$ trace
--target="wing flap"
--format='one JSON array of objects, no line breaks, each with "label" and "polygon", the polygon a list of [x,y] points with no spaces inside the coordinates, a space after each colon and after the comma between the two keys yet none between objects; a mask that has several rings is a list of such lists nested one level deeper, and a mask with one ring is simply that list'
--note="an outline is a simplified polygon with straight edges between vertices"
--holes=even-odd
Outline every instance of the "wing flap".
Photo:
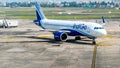
[{"label": "wing flap", "polygon": [[[51,30],[47,29],[42,29],[39,31],[44,31],[53,32],[57,32],[57,31],[57,30]],[[61,32],[70,33],[72,31],[62,30],[58,30]]]}]

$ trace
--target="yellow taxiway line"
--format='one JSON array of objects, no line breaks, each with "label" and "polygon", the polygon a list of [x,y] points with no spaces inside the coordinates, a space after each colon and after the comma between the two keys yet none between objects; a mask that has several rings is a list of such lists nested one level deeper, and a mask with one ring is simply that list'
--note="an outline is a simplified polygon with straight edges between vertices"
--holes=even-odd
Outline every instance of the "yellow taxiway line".
[{"label": "yellow taxiway line", "polygon": [[91,68],[95,68],[96,57],[97,51],[97,46],[99,45],[94,45],[94,49],[92,62]]},{"label": "yellow taxiway line", "polygon": [[53,38],[53,36],[51,35],[39,35],[35,37],[39,38]]},{"label": "yellow taxiway line", "polygon": [[117,38],[117,36],[112,36],[109,35],[105,36],[100,37],[102,38]]}]

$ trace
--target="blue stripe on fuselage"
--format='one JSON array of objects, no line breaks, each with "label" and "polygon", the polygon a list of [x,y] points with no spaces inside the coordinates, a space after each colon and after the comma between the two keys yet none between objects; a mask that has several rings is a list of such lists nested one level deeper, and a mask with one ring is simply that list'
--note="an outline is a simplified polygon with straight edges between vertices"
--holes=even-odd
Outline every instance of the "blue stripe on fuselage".
[{"label": "blue stripe on fuselage", "polygon": [[96,37],[89,34],[85,33],[81,31],[79,32],[75,30],[69,29],[60,29],[62,30],[66,30],[71,32],[67,34],[70,36],[75,36],[79,35],[82,36],[86,36],[90,38],[96,38]]}]

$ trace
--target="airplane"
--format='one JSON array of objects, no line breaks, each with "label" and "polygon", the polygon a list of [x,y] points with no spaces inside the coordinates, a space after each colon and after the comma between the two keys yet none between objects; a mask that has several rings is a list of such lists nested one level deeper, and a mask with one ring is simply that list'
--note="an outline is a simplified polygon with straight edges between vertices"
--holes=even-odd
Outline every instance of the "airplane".
[{"label": "airplane", "polygon": [[[95,39],[98,37],[107,35],[107,33],[103,26],[103,25],[98,24],[98,23],[87,22],[79,21],[71,21],[61,20],[57,20],[47,19],[44,14],[40,6],[40,4],[36,3],[35,4],[36,12],[37,20],[34,20],[34,23],[39,26],[41,27],[46,31],[48,31],[53,32],[54,36],[54,40],[57,41],[63,41],[63,42],[67,40],[68,38],[68,36],[75,36],[75,40],[81,40],[81,36],[85,36],[89,38],[90,39],[92,39],[92,44],[96,44],[96,43]],[[103,17],[102,18],[103,24],[105,23],[105,21]]]}]

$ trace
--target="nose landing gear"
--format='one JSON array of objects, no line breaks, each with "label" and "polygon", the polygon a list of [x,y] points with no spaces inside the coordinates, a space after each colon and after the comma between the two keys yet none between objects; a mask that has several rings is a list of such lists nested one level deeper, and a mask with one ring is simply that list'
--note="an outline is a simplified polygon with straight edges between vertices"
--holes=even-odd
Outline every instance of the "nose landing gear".
[{"label": "nose landing gear", "polygon": [[95,45],[96,45],[95,37],[92,41],[92,44]]}]

